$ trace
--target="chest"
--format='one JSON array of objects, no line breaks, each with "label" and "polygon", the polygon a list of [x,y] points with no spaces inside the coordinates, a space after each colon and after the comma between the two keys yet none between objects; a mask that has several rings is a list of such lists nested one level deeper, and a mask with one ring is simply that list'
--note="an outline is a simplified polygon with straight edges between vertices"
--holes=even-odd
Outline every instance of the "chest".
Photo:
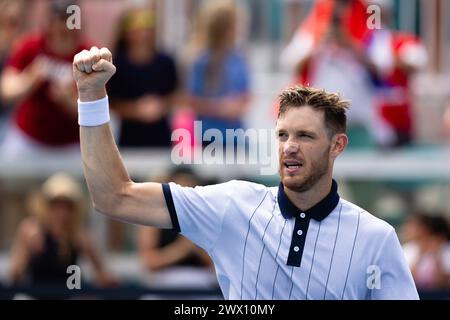
[{"label": "chest", "polygon": [[[221,242],[223,255],[216,260],[217,268],[227,275],[231,284],[231,296],[240,299],[321,299],[364,298],[367,292],[366,282],[368,265],[370,267],[370,257],[364,254],[364,248],[358,245],[358,220],[353,216],[333,214],[320,222],[312,219],[302,224],[304,229],[299,231],[295,218],[285,219],[276,207],[271,214],[262,212],[234,220],[234,224],[228,225],[225,234],[238,235],[234,237],[222,237]],[[300,260],[299,267],[288,262],[296,255]],[[295,242],[302,238],[300,243]]]}]

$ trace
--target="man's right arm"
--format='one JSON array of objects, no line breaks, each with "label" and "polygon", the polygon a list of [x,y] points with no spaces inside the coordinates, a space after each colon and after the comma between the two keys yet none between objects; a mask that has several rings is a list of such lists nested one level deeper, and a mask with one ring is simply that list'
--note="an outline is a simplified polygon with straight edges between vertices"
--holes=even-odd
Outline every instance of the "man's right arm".
[{"label": "man's right arm", "polygon": [[[121,158],[120,154],[114,140],[109,123],[98,126],[80,126],[80,135],[81,151],[85,176],[94,206],[97,210],[113,218],[130,223],[166,228],[171,228],[172,224],[161,185],[157,183],[134,183],[130,178]],[[73,68],[74,77],[77,84],[80,102],[88,102],[103,99],[106,95],[105,86],[116,70],[112,62],[111,54],[107,48],[99,49],[94,47],[89,51],[85,50],[74,57]]]}]

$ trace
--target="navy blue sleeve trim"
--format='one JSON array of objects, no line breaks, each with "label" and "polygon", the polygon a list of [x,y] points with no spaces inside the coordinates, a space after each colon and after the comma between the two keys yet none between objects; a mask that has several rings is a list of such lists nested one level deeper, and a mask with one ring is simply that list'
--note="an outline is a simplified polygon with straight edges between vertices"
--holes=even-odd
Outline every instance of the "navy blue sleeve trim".
[{"label": "navy blue sleeve trim", "polygon": [[172,195],[169,184],[165,183],[163,185],[162,183],[163,192],[172,223],[172,230],[179,232],[181,231],[174,204]]}]

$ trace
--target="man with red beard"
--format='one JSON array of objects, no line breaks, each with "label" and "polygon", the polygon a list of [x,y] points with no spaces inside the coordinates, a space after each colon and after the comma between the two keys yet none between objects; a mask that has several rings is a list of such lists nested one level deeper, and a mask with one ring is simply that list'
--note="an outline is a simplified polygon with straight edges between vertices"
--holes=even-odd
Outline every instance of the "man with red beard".
[{"label": "man with red beard", "polygon": [[346,111],[349,104],[337,95],[316,89],[298,86],[281,92],[277,129],[281,183],[278,187],[268,187],[259,184],[234,180],[220,184],[194,188],[182,187],[176,184],[136,183],[131,180],[122,161],[109,127],[108,98],[104,84],[116,73],[109,50],[94,48],[75,55],[73,69],[79,92],[79,113],[80,137],[85,175],[95,208],[106,215],[126,222],[176,230],[207,251],[214,263],[218,280],[225,299],[417,299],[418,295],[395,231],[390,225],[340,197],[337,192],[337,183],[332,179],[334,161],[344,150],[348,142],[346,131]]}]

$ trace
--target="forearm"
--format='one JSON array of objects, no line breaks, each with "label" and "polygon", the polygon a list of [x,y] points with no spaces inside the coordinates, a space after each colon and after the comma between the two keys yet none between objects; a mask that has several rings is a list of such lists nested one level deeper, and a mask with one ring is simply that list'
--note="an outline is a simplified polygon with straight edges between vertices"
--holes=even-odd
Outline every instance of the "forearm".
[{"label": "forearm", "polygon": [[204,116],[220,116],[219,112],[218,111],[218,102],[219,104],[218,99],[205,98],[197,97],[191,97],[189,98],[190,104],[197,114]]},{"label": "forearm", "polygon": [[32,78],[25,74],[21,73],[14,74],[10,72],[5,72],[4,76],[0,80],[0,95],[6,102],[11,103],[20,100],[26,96],[35,89],[37,82]]},{"label": "forearm", "polygon": [[146,95],[139,98],[131,100],[116,100],[111,101],[111,106],[118,114],[120,118],[134,121],[151,123],[159,120],[163,117],[169,113],[170,109],[169,99],[165,97],[154,96],[150,95]]},{"label": "forearm", "polygon": [[[172,224],[161,185],[157,183],[135,183],[131,181],[114,140],[109,124],[105,123],[109,120],[109,111],[106,99],[95,103],[80,104],[79,111],[81,152],[85,177],[91,194],[94,206],[97,210],[114,218],[130,223],[167,228],[171,228]],[[85,50],[75,55],[73,66],[74,78],[77,84],[80,102],[90,102],[102,99],[106,96],[105,84],[115,72],[115,66],[111,63],[112,56],[109,50],[105,48],[99,49],[94,47],[89,51]],[[147,213],[151,207],[153,214]]]},{"label": "forearm", "polygon": [[21,283],[23,281],[28,263],[28,256],[23,249],[14,249],[12,255],[11,260],[11,264],[9,272],[10,276],[10,280],[13,285],[17,285]]},{"label": "forearm", "polygon": [[[111,214],[116,204],[116,199],[120,199],[126,184],[131,182],[113,137],[109,123],[104,125],[92,127],[80,126],[80,137],[81,153],[83,161],[83,168],[87,183],[95,208],[102,212]],[[81,102],[94,101],[102,98],[106,96],[106,90],[100,90],[96,92],[79,92],[79,98]]]}]

